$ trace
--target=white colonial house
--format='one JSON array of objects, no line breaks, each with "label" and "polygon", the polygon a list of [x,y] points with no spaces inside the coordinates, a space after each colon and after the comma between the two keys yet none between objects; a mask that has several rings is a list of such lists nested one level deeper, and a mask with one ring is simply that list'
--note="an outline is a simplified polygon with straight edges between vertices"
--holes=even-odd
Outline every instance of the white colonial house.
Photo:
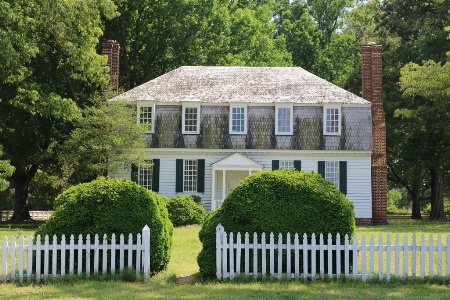
[{"label": "white colonial house", "polygon": [[146,134],[148,149],[148,160],[154,164],[148,168],[128,166],[118,173],[109,174],[113,177],[136,180],[138,184],[169,197],[177,195],[200,195],[207,211],[217,208],[231,190],[244,178],[255,172],[284,168],[317,172],[336,185],[354,205],[356,220],[371,220],[373,216],[371,161],[372,151],[372,103],[314,75],[299,67],[222,67],[186,66],[181,67],[117,96],[109,101],[126,100],[137,107],[137,122],[151,124]]}]

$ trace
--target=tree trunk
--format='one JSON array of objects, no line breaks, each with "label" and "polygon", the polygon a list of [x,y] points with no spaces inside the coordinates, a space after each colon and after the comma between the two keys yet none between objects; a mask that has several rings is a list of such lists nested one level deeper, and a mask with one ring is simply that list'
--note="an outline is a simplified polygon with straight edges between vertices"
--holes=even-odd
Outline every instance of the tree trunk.
[{"label": "tree trunk", "polygon": [[12,222],[18,222],[31,219],[27,202],[29,189],[29,185],[31,181],[35,175],[38,169],[38,165],[33,165],[21,170],[16,168],[16,171],[11,178],[11,186],[15,189],[14,194],[15,202],[14,211],[13,215],[9,221]]},{"label": "tree trunk", "polygon": [[415,170],[413,181],[413,184],[410,195],[412,199],[412,214],[411,218],[414,219],[422,219],[421,212],[421,192],[422,180],[421,171],[419,170]]},{"label": "tree trunk", "polygon": [[439,220],[446,219],[444,210],[443,191],[443,182],[442,161],[438,160],[432,167],[430,170],[431,186],[431,210],[429,218],[431,220]]}]

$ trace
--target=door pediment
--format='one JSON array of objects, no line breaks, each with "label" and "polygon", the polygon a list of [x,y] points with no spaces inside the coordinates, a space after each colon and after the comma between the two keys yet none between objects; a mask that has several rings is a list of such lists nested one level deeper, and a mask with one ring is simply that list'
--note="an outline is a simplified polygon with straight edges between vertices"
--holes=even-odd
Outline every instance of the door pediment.
[{"label": "door pediment", "polygon": [[212,164],[211,166],[213,170],[238,170],[259,171],[263,171],[264,166],[249,158],[239,153],[234,154],[229,156]]}]

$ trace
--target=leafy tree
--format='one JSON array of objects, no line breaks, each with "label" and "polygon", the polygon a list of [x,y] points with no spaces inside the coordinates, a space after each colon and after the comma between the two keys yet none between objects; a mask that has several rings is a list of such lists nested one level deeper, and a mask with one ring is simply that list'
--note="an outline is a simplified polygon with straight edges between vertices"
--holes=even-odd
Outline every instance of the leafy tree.
[{"label": "leafy tree", "polygon": [[119,17],[106,22],[104,39],[116,39],[121,45],[120,65],[121,73],[121,84],[127,90],[183,65],[223,65],[240,64],[266,66],[291,65],[291,55],[285,50],[284,39],[275,37],[275,28],[271,21],[272,16],[269,5],[270,1],[236,1],[214,0],[173,1],[165,0],[155,2],[150,0],[134,1],[123,0],[118,2]]},{"label": "leafy tree", "polygon": [[[0,192],[1,192],[7,189],[9,185],[9,183],[7,179],[11,176],[14,171],[14,167],[9,164],[9,161],[5,160],[0,160]],[[2,148],[0,145],[0,157],[3,155]]]},{"label": "leafy tree", "polygon": [[450,60],[443,64],[429,60],[420,65],[413,63],[409,63],[401,69],[400,86],[402,91],[405,96],[413,97],[413,101],[416,102],[414,109],[405,108],[396,110],[397,114],[410,119],[415,123],[421,125],[414,131],[416,135],[422,138],[422,145],[424,145],[423,154],[426,165],[430,169],[431,191],[431,206],[430,219],[445,219],[444,202],[444,173],[449,167],[450,132],[448,130],[448,125],[450,122],[450,104],[448,100],[450,96],[450,88],[449,84],[450,72]]},{"label": "leafy tree", "polygon": [[59,158],[62,172],[59,184],[64,188],[74,184],[90,181],[98,176],[106,176],[107,172],[115,172],[121,165],[119,162],[125,165],[130,165],[133,163],[142,165],[145,159],[145,154],[142,149],[145,147],[145,136],[144,134],[146,129],[143,125],[136,123],[136,108],[128,106],[124,103],[118,103],[107,105],[104,104],[99,107],[91,107],[84,109],[83,116],[74,123],[74,128],[70,135],[59,149]]},{"label": "leafy tree", "polygon": [[2,17],[0,21],[0,42],[2,49],[0,56],[2,67],[0,73],[0,127],[2,131],[0,142],[4,146],[5,156],[15,168],[10,181],[15,193],[15,206],[13,220],[29,218],[26,207],[30,183],[38,170],[51,167],[54,162],[56,146],[65,140],[72,128],[73,122],[81,116],[80,107],[91,106],[90,99],[99,92],[101,87],[107,84],[108,79],[104,65],[107,58],[96,53],[96,47],[102,32],[102,18],[110,18],[115,15],[113,2],[109,0],[98,0],[76,1],[10,0],[12,1],[0,1],[0,9]]},{"label": "leafy tree", "polygon": [[[377,17],[379,23],[377,31],[381,38],[381,43],[385,46],[383,56],[383,66],[384,97],[386,113],[389,177],[395,183],[405,187],[413,200],[413,218],[421,218],[420,211],[420,201],[424,196],[423,192],[429,186],[432,190],[439,189],[443,186],[434,182],[440,178],[439,174],[432,175],[436,166],[432,162],[441,151],[441,145],[442,139],[439,132],[444,129],[444,124],[440,121],[434,122],[430,119],[432,112],[426,113],[426,109],[430,107],[430,99],[402,92],[398,83],[400,79],[400,69],[410,62],[418,64],[425,60],[432,60],[436,62],[442,62],[446,60],[445,53],[450,50],[450,45],[447,40],[448,33],[443,29],[450,24],[450,17],[448,13],[450,6],[449,1],[405,1],[392,0],[381,2],[381,12]],[[432,203],[438,203],[441,192],[433,191],[432,196]],[[420,118],[413,118],[411,112],[419,113]],[[432,215],[432,219],[441,218],[442,215]]]}]

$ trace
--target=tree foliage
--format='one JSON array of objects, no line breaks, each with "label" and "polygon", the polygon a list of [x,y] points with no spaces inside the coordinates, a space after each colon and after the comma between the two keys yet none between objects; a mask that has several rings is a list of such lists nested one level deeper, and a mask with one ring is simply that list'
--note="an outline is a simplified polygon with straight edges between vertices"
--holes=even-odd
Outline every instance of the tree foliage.
[{"label": "tree foliage", "polygon": [[[381,12],[377,18],[379,23],[377,27],[377,32],[381,38],[381,43],[385,45],[383,56],[383,67],[384,96],[386,115],[389,175],[391,183],[405,187],[413,200],[413,218],[421,218],[420,211],[420,199],[425,197],[424,192],[431,189],[431,202],[441,207],[442,183],[445,169],[446,159],[440,156],[442,152],[442,133],[448,125],[442,120],[443,111],[433,107],[433,101],[424,96],[413,93],[413,89],[401,89],[399,84],[402,68],[409,63],[420,64],[424,61],[445,62],[447,53],[450,49],[450,44],[447,39],[448,33],[445,28],[450,22],[450,17],[448,13],[450,6],[449,1],[405,1],[391,0],[381,2]],[[443,218],[442,213],[436,215],[432,213],[429,218],[436,219]],[[410,64],[403,72],[411,69],[414,65]]]},{"label": "tree foliage", "polygon": [[62,142],[71,131],[73,122],[81,116],[80,108],[89,106],[91,97],[98,94],[100,90],[108,81],[107,70],[104,66],[106,58],[95,51],[102,32],[102,18],[113,18],[115,6],[111,0],[65,1],[50,1],[34,0],[28,1],[12,0],[0,2],[1,17],[0,24],[0,41],[2,48],[0,59],[2,66],[0,73],[0,127],[2,131],[0,142],[4,147],[5,156],[15,168],[10,182],[15,191],[15,210],[13,219],[26,218],[26,204],[30,182],[38,170],[54,166],[56,146]]},{"label": "tree foliage", "polygon": [[[0,193],[8,188],[9,184],[8,180],[14,171],[14,167],[10,165],[9,161],[5,160],[0,160]],[[3,154],[1,145],[0,147],[0,158],[1,158]]]}]

